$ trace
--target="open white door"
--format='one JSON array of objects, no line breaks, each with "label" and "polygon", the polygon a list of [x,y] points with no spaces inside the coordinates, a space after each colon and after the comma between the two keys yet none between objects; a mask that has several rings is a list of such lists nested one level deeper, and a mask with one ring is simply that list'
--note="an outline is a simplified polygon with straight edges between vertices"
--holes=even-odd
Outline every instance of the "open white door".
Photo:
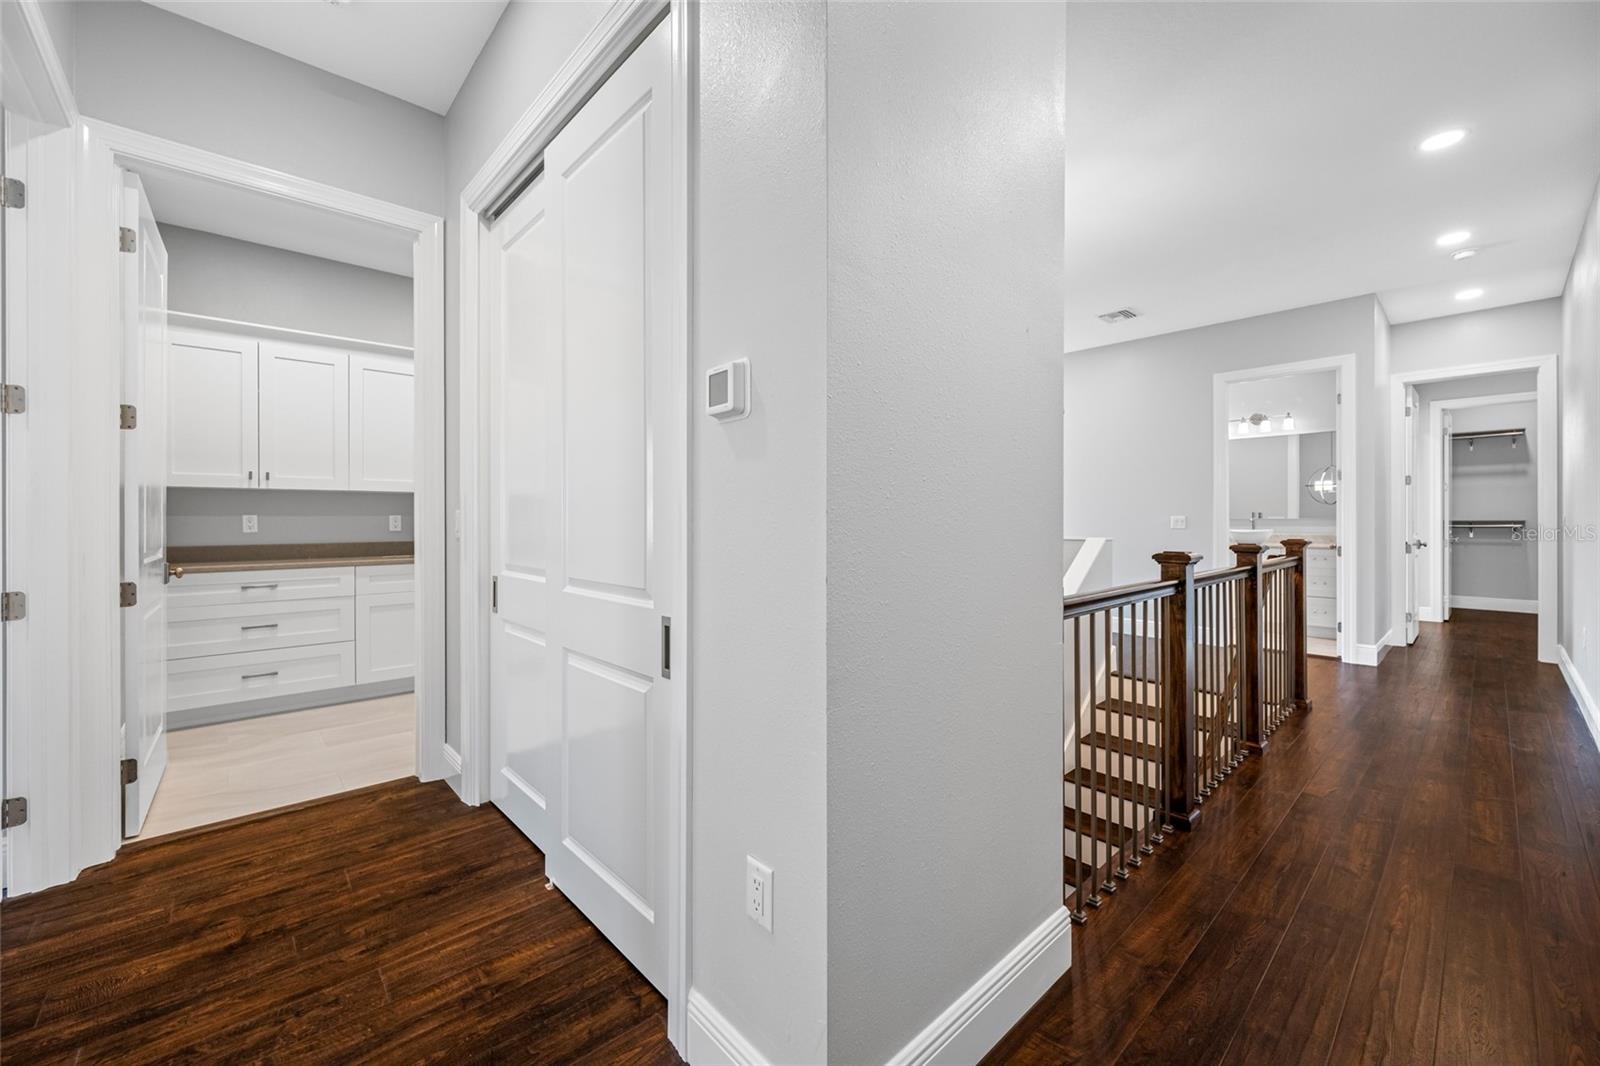
[{"label": "open white door", "polygon": [[1441,511],[1440,529],[1434,531],[1441,549],[1441,617],[1447,622],[1451,614],[1451,582],[1453,539],[1452,517],[1453,513],[1452,484],[1453,452],[1453,413],[1445,409],[1442,413]]},{"label": "open white door", "polygon": [[1420,416],[1420,398],[1415,387],[1408,385],[1405,391],[1404,445],[1405,453],[1404,515],[1405,603],[1404,623],[1406,644],[1414,643],[1419,634],[1419,578],[1421,563],[1420,553],[1427,545],[1420,535],[1422,511],[1418,497],[1416,431]]},{"label": "open white door", "polygon": [[123,403],[132,409],[132,427],[122,434],[122,574],[125,590],[131,586],[133,603],[122,610],[124,769],[124,836],[138,834],[166,767],[166,585],[167,369],[167,254],[138,177],[124,173],[124,251],[122,268],[125,341],[123,348]]},{"label": "open white door", "polygon": [[674,722],[682,712],[683,680],[673,680],[669,624],[684,596],[679,527],[686,427],[671,368],[671,24],[663,23],[628,58],[547,146],[542,174],[495,223],[485,250],[491,354],[491,574],[494,581],[490,696],[491,798],[544,852],[549,877],[654,985],[666,988]]}]

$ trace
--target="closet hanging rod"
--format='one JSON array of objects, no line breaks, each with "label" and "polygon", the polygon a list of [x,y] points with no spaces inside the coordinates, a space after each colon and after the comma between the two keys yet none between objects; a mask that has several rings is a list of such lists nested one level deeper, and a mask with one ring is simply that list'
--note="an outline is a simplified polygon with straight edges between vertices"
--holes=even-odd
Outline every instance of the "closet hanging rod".
[{"label": "closet hanging rod", "polygon": [[1527,523],[1523,521],[1487,521],[1451,520],[1452,527],[1463,526],[1471,528],[1490,529],[1504,528],[1509,529],[1521,529],[1526,527]]},{"label": "closet hanging rod", "polygon": [[1506,429],[1470,432],[1456,432],[1451,434],[1452,439],[1461,440],[1503,437],[1514,437],[1527,435],[1525,429],[1516,428],[1514,429]]}]

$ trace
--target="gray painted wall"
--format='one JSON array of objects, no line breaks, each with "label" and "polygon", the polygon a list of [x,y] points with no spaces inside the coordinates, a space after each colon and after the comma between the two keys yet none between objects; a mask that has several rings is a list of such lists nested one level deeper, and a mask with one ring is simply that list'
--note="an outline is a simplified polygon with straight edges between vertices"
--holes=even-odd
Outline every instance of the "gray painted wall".
[{"label": "gray painted wall", "polygon": [[[1107,536],[1116,540],[1115,579],[1118,584],[1154,579],[1153,554],[1167,549],[1209,554],[1221,516],[1213,516],[1213,377],[1219,372],[1354,354],[1357,382],[1345,402],[1357,402],[1359,494],[1357,642],[1371,644],[1388,629],[1388,578],[1387,539],[1387,475],[1379,476],[1386,422],[1379,399],[1387,384],[1387,326],[1374,296],[1360,297],[1072,353],[1065,357],[1065,456],[1064,531],[1077,536]],[[1187,515],[1187,529],[1171,530],[1169,516]],[[1227,562],[1207,559],[1202,569]]]},{"label": "gray painted wall", "polygon": [[169,256],[169,307],[173,310],[399,345],[411,345],[413,330],[413,286],[410,278],[274,248],[164,223],[160,228]]},{"label": "gray painted wall", "polygon": [[[1537,477],[1536,404],[1531,401],[1455,410],[1453,419],[1455,433],[1521,427],[1529,433],[1513,447],[1507,440],[1485,440],[1452,444],[1452,519],[1525,520],[1532,526],[1537,522]],[[1507,531],[1464,531],[1458,531],[1450,555],[1452,596],[1478,596],[1531,601],[1537,601],[1537,539],[1516,537]]]},{"label": "gray painted wall", "polygon": [[[1562,300],[1562,335],[1560,366],[1560,431],[1561,435],[1560,520],[1563,535],[1559,545],[1561,601],[1558,639],[1573,661],[1577,673],[1595,699],[1600,699],[1600,197],[1598,193],[1585,219]],[[1600,722],[1590,724],[1600,734]]]},{"label": "gray painted wall", "polygon": [[[202,545],[271,544],[378,541],[409,541],[414,539],[413,496],[409,493],[395,493],[205,488],[169,488],[167,504],[169,545]],[[242,515],[258,515],[259,533],[242,534]],[[388,515],[402,514],[402,532],[390,532],[387,527]]]},{"label": "gray painted wall", "polygon": [[827,431],[828,807],[828,1049],[831,1062],[884,1062],[1059,907],[1061,692],[1060,549],[1065,13],[1057,4],[833,4],[827,9],[828,383]]},{"label": "gray painted wall", "polygon": [[1561,301],[1554,298],[1392,326],[1394,374],[1524,357],[1556,354],[1561,348]]},{"label": "gray painted wall", "polygon": [[443,215],[444,120],[434,113],[149,5],[118,0],[86,0],[66,4],[75,19],[76,57],[75,92],[82,114],[433,213]]}]

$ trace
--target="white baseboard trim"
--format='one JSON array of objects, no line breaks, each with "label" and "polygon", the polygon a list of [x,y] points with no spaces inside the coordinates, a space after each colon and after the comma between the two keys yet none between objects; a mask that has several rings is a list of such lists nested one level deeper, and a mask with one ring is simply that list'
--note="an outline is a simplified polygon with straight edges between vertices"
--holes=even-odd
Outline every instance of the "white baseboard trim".
[{"label": "white baseboard trim", "polygon": [[1565,647],[1557,645],[1558,664],[1565,679],[1577,702],[1597,747],[1600,748],[1600,705],[1587,687]]},{"label": "white baseboard trim", "polygon": [[1355,664],[1376,667],[1388,653],[1392,645],[1394,630],[1387,631],[1375,644],[1355,643],[1353,647],[1353,656],[1351,661]]},{"label": "white baseboard trim", "polygon": [[1537,614],[1539,606],[1538,600],[1517,599],[1460,595],[1451,595],[1450,600],[1452,608],[1531,614]]},{"label": "white baseboard trim", "polygon": [[446,742],[442,747],[443,756],[451,774],[459,776],[462,771],[462,759],[460,753]]},{"label": "white baseboard trim", "polygon": [[688,1035],[687,1040],[687,1058],[691,1066],[767,1066],[768,1061],[705,997],[698,989],[690,989],[687,1006]]},{"label": "white baseboard trim", "polygon": [[888,1061],[891,1066],[941,1066],[978,1062],[1067,970],[1071,961],[1069,912],[1063,907],[1054,912]]}]

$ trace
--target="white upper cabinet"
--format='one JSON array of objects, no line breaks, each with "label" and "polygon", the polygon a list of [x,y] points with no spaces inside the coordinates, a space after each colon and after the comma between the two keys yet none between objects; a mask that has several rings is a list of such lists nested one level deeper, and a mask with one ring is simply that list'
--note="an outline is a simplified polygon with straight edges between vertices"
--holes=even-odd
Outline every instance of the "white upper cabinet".
[{"label": "white upper cabinet", "polygon": [[260,345],[260,453],[263,487],[287,489],[345,489],[349,487],[349,357],[343,352],[308,345],[263,340]]},{"label": "white upper cabinet", "polygon": [[170,332],[168,420],[169,432],[169,485],[193,487],[252,487],[260,483],[261,470],[258,460],[258,347],[257,341],[175,329]]},{"label": "white upper cabinet", "polygon": [[412,359],[389,355],[352,353],[349,357],[349,489],[411,493],[413,489],[414,417],[414,371]]}]

